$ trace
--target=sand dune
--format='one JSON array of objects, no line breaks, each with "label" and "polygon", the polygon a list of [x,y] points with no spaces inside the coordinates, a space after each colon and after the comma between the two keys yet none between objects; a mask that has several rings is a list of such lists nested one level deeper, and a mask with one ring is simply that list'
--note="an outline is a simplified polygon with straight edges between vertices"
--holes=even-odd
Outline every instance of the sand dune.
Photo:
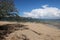
[{"label": "sand dune", "polygon": [[52,27],[49,26],[41,23],[31,23],[28,22],[24,23],[19,23],[22,24],[26,25],[26,28],[28,29],[24,29],[20,30],[14,32],[7,36],[9,37],[6,37],[6,40],[60,40],[60,29],[59,29]]}]

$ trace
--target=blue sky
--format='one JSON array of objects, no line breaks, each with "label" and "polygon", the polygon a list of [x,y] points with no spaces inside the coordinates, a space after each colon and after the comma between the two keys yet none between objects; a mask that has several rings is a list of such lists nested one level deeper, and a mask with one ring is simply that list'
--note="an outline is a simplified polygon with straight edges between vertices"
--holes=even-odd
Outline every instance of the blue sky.
[{"label": "blue sky", "polygon": [[[25,14],[23,13],[29,12],[26,14],[30,13],[31,13],[32,10],[37,9],[41,9],[43,7],[41,6],[48,5],[50,9],[52,6],[53,8],[57,7],[55,8],[60,9],[60,5],[59,7],[60,3],[60,0],[15,0],[15,5],[19,12],[20,16],[23,16]],[[28,15],[26,15],[26,16],[27,16]]]}]

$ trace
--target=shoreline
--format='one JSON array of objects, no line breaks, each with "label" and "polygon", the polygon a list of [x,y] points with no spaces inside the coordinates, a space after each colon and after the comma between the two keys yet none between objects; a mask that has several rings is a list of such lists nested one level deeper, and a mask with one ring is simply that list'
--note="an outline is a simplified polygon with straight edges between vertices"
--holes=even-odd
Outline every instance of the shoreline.
[{"label": "shoreline", "polygon": [[48,24],[44,24],[51,27],[53,27],[59,29],[60,29],[60,26],[58,25]]}]

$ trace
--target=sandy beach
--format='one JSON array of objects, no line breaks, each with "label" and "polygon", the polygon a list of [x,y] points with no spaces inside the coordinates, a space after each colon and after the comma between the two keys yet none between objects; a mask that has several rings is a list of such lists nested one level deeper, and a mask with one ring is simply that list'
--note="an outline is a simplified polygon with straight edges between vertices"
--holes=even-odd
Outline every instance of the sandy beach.
[{"label": "sandy beach", "polygon": [[[24,29],[16,31],[8,35],[8,37],[6,37],[6,40],[60,40],[60,29],[54,28],[56,27],[51,27],[47,25],[40,23],[35,23],[28,22],[24,23],[19,23],[27,26],[25,27],[29,29]],[[13,24],[17,22],[0,22],[0,25],[5,24],[11,24],[12,23]]]}]

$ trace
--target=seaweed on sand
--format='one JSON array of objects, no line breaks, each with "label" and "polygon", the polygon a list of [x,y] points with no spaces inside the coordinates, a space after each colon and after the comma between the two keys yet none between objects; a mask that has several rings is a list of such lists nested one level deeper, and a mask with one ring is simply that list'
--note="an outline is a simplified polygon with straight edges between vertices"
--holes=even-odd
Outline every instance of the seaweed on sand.
[{"label": "seaweed on sand", "polygon": [[4,25],[0,25],[0,40],[5,40],[5,36],[6,36],[11,33],[15,31],[20,29],[21,28],[25,26],[21,24],[6,24]]}]

